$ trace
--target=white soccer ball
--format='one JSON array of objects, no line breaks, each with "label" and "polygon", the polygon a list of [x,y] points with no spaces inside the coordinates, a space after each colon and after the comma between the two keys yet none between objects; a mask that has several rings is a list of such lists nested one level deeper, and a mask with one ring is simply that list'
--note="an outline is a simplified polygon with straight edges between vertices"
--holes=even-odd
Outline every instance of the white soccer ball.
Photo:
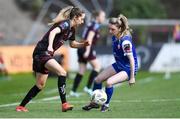
[{"label": "white soccer ball", "polygon": [[107,96],[104,90],[100,89],[97,89],[93,91],[92,96],[92,101],[96,103],[96,104],[103,105],[107,100]]}]

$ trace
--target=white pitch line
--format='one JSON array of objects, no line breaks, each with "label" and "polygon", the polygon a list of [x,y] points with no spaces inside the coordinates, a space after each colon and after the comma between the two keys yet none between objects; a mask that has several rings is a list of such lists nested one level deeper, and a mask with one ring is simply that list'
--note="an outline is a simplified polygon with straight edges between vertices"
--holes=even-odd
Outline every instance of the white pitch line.
[{"label": "white pitch line", "polygon": [[58,88],[53,88],[55,89],[51,89],[43,93],[48,94],[53,94],[58,92]]},{"label": "white pitch line", "polygon": [[60,97],[58,96],[53,96],[55,97],[51,97],[40,99],[40,100],[44,101],[48,101],[60,99]]},{"label": "white pitch line", "polygon": [[142,79],[136,82],[140,84],[148,83],[154,80],[155,79],[157,78],[153,77],[148,77],[143,79]]},{"label": "white pitch line", "polygon": [[[111,100],[111,102],[116,103],[134,103],[149,102],[167,102],[180,101],[180,98],[175,98],[173,99],[152,99],[148,100],[144,99],[128,100]],[[38,103],[42,102],[43,103],[54,103],[57,101],[51,101],[53,100],[56,100],[57,98],[56,99],[57,96],[53,97],[51,97],[52,100],[51,99],[50,101],[50,97],[49,100],[44,100],[45,99],[37,101]],[[75,101],[72,100],[69,102],[74,103],[84,103],[88,101],[89,100],[76,100],[78,101],[74,100]],[[59,95],[58,98],[59,100]]]},{"label": "white pitch line", "polygon": [[[155,103],[155,102],[159,103],[160,102],[169,102],[180,101],[180,98],[176,98],[174,99],[155,99],[147,100],[143,99],[131,100],[113,100],[110,102],[115,103],[135,103],[150,102]],[[36,101],[29,102],[32,103],[61,103],[58,101],[51,101],[58,98],[57,97],[59,98],[59,96],[54,96],[56,97],[50,97],[49,100],[45,100],[49,98],[44,98],[40,100]],[[76,104],[86,103],[90,100],[84,100],[78,101],[74,100],[73,102],[73,100],[69,102]],[[19,104],[20,103],[10,103],[12,104],[8,104],[0,105],[0,108],[5,107],[15,106]]]},{"label": "white pitch line", "polygon": [[[19,102],[14,102],[16,103],[12,103],[0,105],[0,108],[4,107],[17,106],[21,103]],[[31,101],[28,103],[36,103],[36,101]]]},{"label": "white pitch line", "polygon": [[[118,100],[113,100],[110,102],[117,102],[115,103],[126,102],[160,102],[175,101],[180,101],[180,98],[176,98],[178,99],[153,99],[148,101],[146,100],[128,100],[124,101]],[[36,103],[40,101],[42,101],[44,103],[46,101],[56,100],[59,99],[59,96],[56,96],[52,97],[45,98],[35,101],[29,102],[32,103]],[[141,84],[148,83],[155,79],[155,77],[149,77],[142,79],[137,82],[137,83]],[[13,103],[0,105],[0,109],[2,107],[5,107],[14,106],[19,104],[19,102],[15,102],[17,103]],[[79,103],[84,103],[88,101],[72,101],[70,102]],[[48,92],[49,93],[54,93],[55,91],[55,89],[53,89]],[[121,85],[121,84],[117,85],[115,86],[118,87]],[[68,95],[67,96],[68,98]]]},{"label": "white pitch line", "polygon": [[18,105],[20,103],[17,102],[15,103],[13,103],[0,105],[0,109],[2,107],[6,107]]},{"label": "white pitch line", "polygon": [[[137,83],[141,84],[148,83],[155,79],[155,77],[146,77],[146,78],[138,80],[137,79]],[[58,92],[58,89],[56,88],[52,89],[51,89],[43,93],[48,94],[53,94]],[[13,96],[21,95],[22,96],[26,94],[27,93],[20,93],[16,94],[17,93],[13,94],[9,94]],[[124,84],[125,83],[121,83],[114,85],[115,88],[120,86]],[[52,98],[53,100],[53,97],[48,98],[46,99],[47,98],[43,99],[41,100],[48,100]],[[59,99],[57,95],[55,99]],[[70,87],[69,84],[68,87]],[[69,97],[69,95],[66,96]],[[83,92],[82,94],[84,94]]]}]

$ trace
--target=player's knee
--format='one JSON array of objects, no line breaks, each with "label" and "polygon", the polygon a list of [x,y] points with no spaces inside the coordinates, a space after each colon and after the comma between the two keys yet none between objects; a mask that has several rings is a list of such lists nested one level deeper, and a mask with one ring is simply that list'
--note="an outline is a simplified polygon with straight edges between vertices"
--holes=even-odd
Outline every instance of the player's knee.
[{"label": "player's knee", "polygon": [[101,68],[99,67],[94,68],[95,71],[100,72]]},{"label": "player's knee", "polygon": [[99,64],[95,66],[94,65],[94,70],[98,72],[101,70],[101,66]]},{"label": "player's knee", "polygon": [[78,72],[78,73],[82,75],[86,72],[84,71],[82,71],[82,70]]},{"label": "player's knee", "polygon": [[96,83],[101,83],[101,81],[100,77],[97,76],[94,81]]},{"label": "player's knee", "polygon": [[106,83],[107,88],[108,87],[112,87],[113,85],[112,81],[111,80],[107,80]]},{"label": "player's knee", "polygon": [[57,74],[59,76],[67,76],[67,72],[65,70],[63,71],[58,71]]},{"label": "player's knee", "polygon": [[45,82],[43,81],[38,81],[37,84],[36,84],[39,89],[43,89],[45,86]]}]

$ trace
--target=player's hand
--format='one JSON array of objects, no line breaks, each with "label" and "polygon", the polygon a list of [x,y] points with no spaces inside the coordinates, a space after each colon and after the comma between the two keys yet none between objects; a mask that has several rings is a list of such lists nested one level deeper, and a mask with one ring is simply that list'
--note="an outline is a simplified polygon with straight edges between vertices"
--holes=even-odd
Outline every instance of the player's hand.
[{"label": "player's hand", "polygon": [[47,52],[48,50],[48,54],[53,55],[54,50],[53,49],[52,47],[48,47]]},{"label": "player's hand", "polygon": [[89,41],[84,41],[83,44],[84,42],[84,47],[89,46],[90,45]]},{"label": "player's hand", "polygon": [[135,78],[133,77],[134,78],[130,78],[129,82],[129,86],[131,86],[135,84]]},{"label": "player's hand", "polygon": [[53,52],[54,51],[52,47],[48,46],[47,52],[48,51]]}]

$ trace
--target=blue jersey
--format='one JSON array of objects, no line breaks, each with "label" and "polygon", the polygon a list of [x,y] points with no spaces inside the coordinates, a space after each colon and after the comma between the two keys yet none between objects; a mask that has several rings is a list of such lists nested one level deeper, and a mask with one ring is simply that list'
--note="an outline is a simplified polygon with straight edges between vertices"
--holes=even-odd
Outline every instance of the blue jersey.
[{"label": "blue jersey", "polygon": [[[136,53],[134,45],[132,43],[132,37],[128,35],[126,35],[124,36],[119,39],[117,39],[114,35],[112,38],[112,43],[113,53],[116,63],[115,63],[118,70],[123,70],[129,73],[128,74],[130,77],[130,63],[128,58],[127,55],[133,55],[135,66],[135,72],[137,72],[138,68],[137,56]],[[117,72],[116,68],[115,69]]]}]

